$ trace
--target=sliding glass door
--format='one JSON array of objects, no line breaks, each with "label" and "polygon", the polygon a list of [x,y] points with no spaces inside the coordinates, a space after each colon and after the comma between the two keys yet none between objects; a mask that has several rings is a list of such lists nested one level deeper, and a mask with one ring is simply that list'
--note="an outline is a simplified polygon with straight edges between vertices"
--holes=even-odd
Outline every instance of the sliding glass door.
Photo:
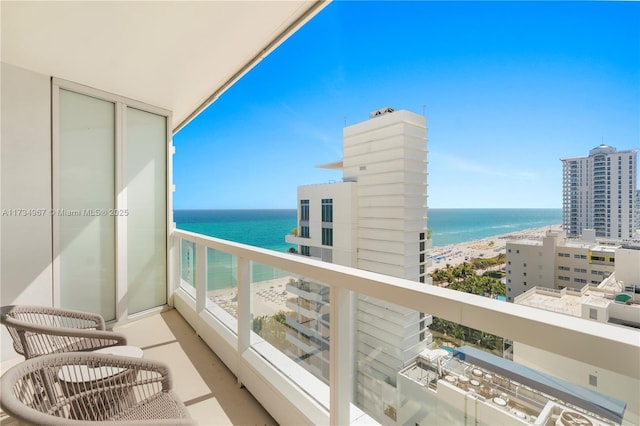
[{"label": "sliding glass door", "polygon": [[115,216],[101,213],[115,209],[115,103],[60,89],[59,100],[59,160],[55,166],[58,173],[57,196],[58,203],[53,212],[58,223],[60,302],[61,307],[85,310],[102,314],[107,319],[115,319],[116,294],[115,289],[116,265]]},{"label": "sliding glass door", "polygon": [[68,83],[53,82],[54,109],[53,184],[54,204],[52,212],[54,225],[54,302],[57,306],[100,313],[107,320],[120,319],[167,303],[167,191],[168,113],[133,101]]},{"label": "sliding glass door", "polygon": [[166,261],[167,255],[166,178],[166,117],[128,107],[126,111],[126,122],[127,134],[125,146],[126,153],[127,233],[127,287],[129,313],[137,313],[166,303],[167,299],[166,283],[167,279]]}]

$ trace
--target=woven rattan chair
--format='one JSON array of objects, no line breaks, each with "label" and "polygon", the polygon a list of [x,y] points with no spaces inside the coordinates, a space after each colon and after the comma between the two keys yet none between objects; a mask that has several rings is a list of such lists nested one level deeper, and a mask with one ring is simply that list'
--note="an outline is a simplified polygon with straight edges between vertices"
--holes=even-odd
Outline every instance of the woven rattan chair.
[{"label": "woven rattan chair", "polygon": [[155,425],[195,425],[186,408],[173,391],[170,372],[167,366],[157,361],[103,354],[78,352],[45,355],[27,360],[10,369],[2,376],[0,388],[0,405],[5,412],[19,421],[39,425],[108,424]]},{"label": "woven rattan chair", "polygon": [[14,349],[27,359],[47,354],[64,352],[87,351],[118,345],[127,345],[126,337],[121,334],[105,330],[105,321],[100,315],[86,312],[40,306],[10,305],[1,308],[0,321],[8,330],[13,340]]}]

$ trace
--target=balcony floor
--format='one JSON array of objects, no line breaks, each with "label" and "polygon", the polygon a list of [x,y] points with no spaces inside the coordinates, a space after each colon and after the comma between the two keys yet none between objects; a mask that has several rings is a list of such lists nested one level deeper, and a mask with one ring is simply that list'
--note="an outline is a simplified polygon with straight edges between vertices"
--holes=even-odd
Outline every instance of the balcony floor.
[{"label": "balcony floor", "polygon": [[[278,425],[275,421],[245,388],[238,386],[236,378],[208,346],[197,336],[195,332],[176,310],[171,310],[140,319],[121,326],[114,327],[114,330],[125,334],[128,339],[128,344],[141,347],[145,358],[159,360],[169,365],[172,373],[174,389],[186,405],[192,417],[201,425]],[[8,418],[0,412],[1,426],[17,424],[14,419]],[[9,362],[2,365],[3,370],[11,366]]]}]

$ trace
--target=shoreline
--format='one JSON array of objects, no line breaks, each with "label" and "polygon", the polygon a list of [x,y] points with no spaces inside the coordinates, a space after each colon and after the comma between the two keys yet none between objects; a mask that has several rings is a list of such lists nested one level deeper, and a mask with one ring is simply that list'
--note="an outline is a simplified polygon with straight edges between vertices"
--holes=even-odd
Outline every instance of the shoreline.
[{"label": "shoreline", "polygon": [[447,264],[454,266],[461,264],[474,258],[486,257],[487,258],[494,257],[502,253],[506,253],[506,244],[507,240],[541,239],[548,230],[558,231],[562,230],[562,224],[556,224],[537,228],[531,228],[471,241],[443,246],[433,247],[427,251],[432,257],[432,265],[426,268],[427,274],[437,269],[445,268]]},{"label": "shoreline", "polygon": [[[427,266],[424,273],[428,274],[447,265],[454,266],[461,264],[474,258],[490,258],[506,252],[506,240],[538,239],[544,236],[547,230],[562,231],[562,225],[558,224],[536,228],[532,228],[475,240],[443,246],[433,247],[427,250],[428,255],[434,257],[432,266]],[[290,276],[251,283],[252,313],[253,317],[274,315],[281,311],[287,311],[286,301],[297,296],[286,290],[286,284],[294,278]],[[209,300],[215,303],[221,308],[237,319],[237,287],[207,291],[207,295]],[[435,261],[435,257],[440,257],[440,261]]]}]

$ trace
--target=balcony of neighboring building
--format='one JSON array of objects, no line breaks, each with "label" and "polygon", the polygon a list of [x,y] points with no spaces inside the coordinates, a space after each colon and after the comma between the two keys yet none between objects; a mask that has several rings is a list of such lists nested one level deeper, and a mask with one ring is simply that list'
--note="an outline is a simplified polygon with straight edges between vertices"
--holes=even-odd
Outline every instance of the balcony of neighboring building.
[{"label": "balcony of neighboring building", "polygon": [[303,236],[296,234],[293,233],[285,235],[285,242],[298,246],[309,246],[312,242],[309,236]]}]

